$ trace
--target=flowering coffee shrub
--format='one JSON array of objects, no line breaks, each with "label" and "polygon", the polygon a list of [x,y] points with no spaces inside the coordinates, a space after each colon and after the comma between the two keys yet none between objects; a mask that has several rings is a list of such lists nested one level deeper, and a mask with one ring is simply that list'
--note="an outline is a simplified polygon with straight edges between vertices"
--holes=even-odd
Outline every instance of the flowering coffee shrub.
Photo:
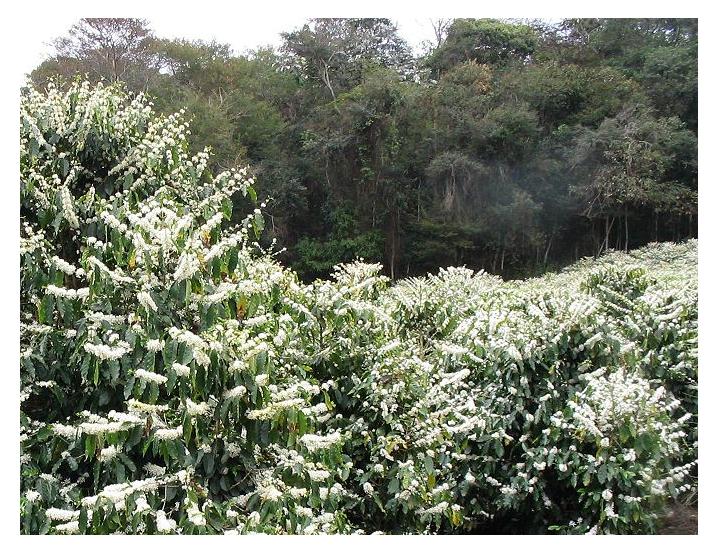
[{"label": "flowering coffee shrub", "polygon": [[513,283],[457,267],[390,285],[377,264],[340,264],[331,280],[305,285],[253,242],[264,223],[258,208],[237,226],[229,226],[233,200],[254,199],[253,180],[242,170],[210,175],[207,153],[190,156],[183,116],[157,116],[143,97],[130,98],[121,90],[82,83],[65,92],[25,90],[21,106],[21,531],[27,533],[252,533],[652,532],[665,502],[693,488],[697,441],[697,244],[659,245],[579,263],[559,274]]}]

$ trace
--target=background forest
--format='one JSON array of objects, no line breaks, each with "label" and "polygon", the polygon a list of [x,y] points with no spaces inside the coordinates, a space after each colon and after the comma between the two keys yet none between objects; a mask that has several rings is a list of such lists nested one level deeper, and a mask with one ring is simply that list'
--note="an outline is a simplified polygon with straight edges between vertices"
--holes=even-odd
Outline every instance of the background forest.
[{"label": "background forest", "polygon": [[[511,277],[527,276],[611,249],[630,249],[652,241],[674,241],[697,236],[697,19],[571,19],[554,22],[463,19],[433,21],[437,40],[416,57],[389,19],[313,19],[301,28],[284,33],[282,46],[238,55],[225,44],[159,39],[143,19],[84,19],[56,42],[56,55],[31,72],[32,82],[41,87],[59,77],[66,86],[83,73],[90,81],[123,82],[130,91],[147,93],[157,110],[170,114],[184,107],[191,120],[191,152],[211,146],[213,172],[244,164],[251,166],[267,223],[263,241],[285,248],[279,257],[307,280],[328,276],[335,264],[359,257],[384,264],[384,271],[393,278],[419,274],[456,264]],[[250,203],[240,198],[234,207],[236,222],[247,214]]]}]

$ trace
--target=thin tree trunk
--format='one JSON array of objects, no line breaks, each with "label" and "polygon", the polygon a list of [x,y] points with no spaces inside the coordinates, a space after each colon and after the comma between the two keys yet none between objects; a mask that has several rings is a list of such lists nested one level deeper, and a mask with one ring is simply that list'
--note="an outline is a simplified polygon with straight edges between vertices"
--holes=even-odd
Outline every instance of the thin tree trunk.
[{"label": "thin tree trunk", "polygon": [[322,70],[321,75],[323,81],[329,90],[332,96],[332,100],[337,100],[330,80],[328,70],[328,66],[325,64]]},{"label": "thin tree trunk", "polygon": [[421,208],[421,179],[418,178],[417,197],[417,222],[421,221],[420,220]]},{"label": "thin tree trunk", "polygon": [[601,252],[602,246],[602,240],[598,231],[598,226],[596,220],[591,220],[590,232],[591,236],[590,236],[593,248],[592,249],[592,255],[595,256]]},{"label": "thin tree trunk", "polygon": [[[543,261],[543,265],[546,266],[547,265],[548,257],[552,244],[554,235],[551,235],[548,241],[548,242],[544,255]],[[575,253],[576,257],[574,258],[577,258],[577,243],[575,246]]]},{"label": "thin tree trunk", "polygon": [[598,254],[598,256],[602,254],[603,251],[609,251],[609,236],[615,221],[614,216],[611,220],[609,216],[605,216],[605,226],[603,247]]},{"label": "thin tree trunk", "polygon": [[624,223],[625,229],[625,242],[624,249],[626,253],[628,252],[629,248],[629,237],[628,216],[628,210],[626,206],[625,211]]},{"label": "thin tree trunk", "polygon": [[607,215],[605,218],[605,230],[604,245],[604,249],[606,252],[609,248],[609,236],[610,228],[608,224],[609,222],[609,218]]},{"label": "thin tree trunk", "polygon": [[659,215],[657,211],[655,211],[654,220],[654,241],[658,243],[658,223]]},{"label": "thin tree trunk", "polygon": [[622,233],[622,227],[619,223],[618,225],[616,243],[616,248],[614,249],[619,250],[621,249],[622,237],[621,239]]},{"label": "thin tree trunk", "polygon": [[398,207],[396,210],[392,209],[389,214],[388,226],[389,226],[387,233],[389,248],[388,246],[390,274],[392,280],[394,280],[396,275],[395,270],[397,256],[397,249],[399,241],[398,232],[400,213]]}]

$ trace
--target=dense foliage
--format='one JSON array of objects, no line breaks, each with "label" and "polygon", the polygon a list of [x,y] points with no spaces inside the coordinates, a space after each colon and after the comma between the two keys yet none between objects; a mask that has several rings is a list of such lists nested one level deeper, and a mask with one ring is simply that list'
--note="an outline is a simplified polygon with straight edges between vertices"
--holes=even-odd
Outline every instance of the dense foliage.
[{"label": "dense foliage", "polygon": [[[63,75],[70,83],[77,74],[87,74],[90,81],[123,81],[134,91],[145,91],[167,115],[187,107],[192,131],[191,150],[213,147],[213,171],[249,164],[257,178],[258,195],[269,203],[263,211],[269,222],[260,241],[267,246],[274,237],[287,249],[281,259],[306,280],[329,276],[336,263],[352,261],[356,253],[383,264],[385,273],[394,279],[461,264],[509,277],[524,277],[611,249],[626,250],[654,241],[674,241],[697,236],[697,21],[689,19],[569,19],[553,23],[462,19],[436,22],[438,43],[416,58],[391,21],[384,19],[317,19],[284,35],[281,47],[238,55],[222,44],[159,39],[139,20],[91,19],[81,21],[58,45],[57,55],[32,72],[35,83],[43,88],[51,76]],[[231,215],[238,224],[245,215],[244,208]]]},{"label": "dense foliage", "polygon": [[486,273],[456,267],[391,284],[377,263],[338,264],[330,279],[306,285],[254,242],[264,224],[260,208],[232,226],[232,196],[255,199],[254,181],[244,170],[210,173],[207,153],[190,155],[188,127],[182,115],[158,116],[144,97],[131,97],[118,88],[78,83],[65,92],[24,90],[21,107],[21,531],[25,533],[319,533],[526,532],[613,533],[654,531],[664,502],[692,489],[697,447],[697,243],[657,244],[626,254],[615,252],[536,279],[507,282]]}]

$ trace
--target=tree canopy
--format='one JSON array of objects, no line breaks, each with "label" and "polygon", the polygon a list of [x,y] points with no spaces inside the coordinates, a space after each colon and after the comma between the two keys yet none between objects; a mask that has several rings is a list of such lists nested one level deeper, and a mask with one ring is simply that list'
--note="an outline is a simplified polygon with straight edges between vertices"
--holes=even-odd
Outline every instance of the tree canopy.
[{"label": "tree canopy", "polygon": [[[360,255],[383,264],[386,273],[395,278],[418,274],[451,264],[463,264],[511,277],[528,275],[612,248],[628,249],[653,241],[677,240],[697,236],[697,21],[688,19],[569,19],[555,22],[464,19],[433,21],[437,42],[416,58],[390,19],[311,19],[306,25],[282,34],[282,46],[238,55],[226,45],[211,42],[158,39],[145,21],[129,19],[82,20],[57,42],[57,55],[37,68],[31,76],[40,88],[59,76],[67,85],[80,73],[92,80],[121,81],[132,91],[144,91],[164,114],[186,108],[191,121],[191,149],[211,148],[213,170],[248,163],[258,177],[257,188],[269,220],[262,242],[277,241],[285,250],[280,256],[307,279],[326,276],[336,263]],[[233,218],[243,218],[243,206]]]}]

